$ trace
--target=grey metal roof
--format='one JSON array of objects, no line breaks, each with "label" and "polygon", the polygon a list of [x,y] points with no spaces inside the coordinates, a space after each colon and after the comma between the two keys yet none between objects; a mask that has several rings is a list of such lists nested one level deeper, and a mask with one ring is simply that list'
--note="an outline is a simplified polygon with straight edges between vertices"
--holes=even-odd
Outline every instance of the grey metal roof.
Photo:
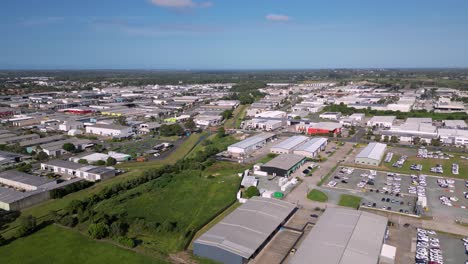
[{"label": "grey metal roof", "polygon": [[318,137],[317,138],[313,138],[309,141],[295,148],[295,151],[305,151],[310,152],[312,153],[317,151],[321,146],[327,142],[327,140],[326,138]]},{"label": "grey metal roof", "polygon": [[305,136],[299,135],[295,136],[290,137],[283,141],[273,146],[272,149],[275,148],[281,149],[290,150],[294,148],[300,144],[308,140],[310,138]]},{"label": "grey metal roof", "polygon": [[88,165],[76,163],[68,161],[60,160],[56,159],[58,160],[53,160],[46,162],[42,163],[47,165],[54,166],[64,168],[77,170],[78,169],[88,166]]},{"label": "grey metal roof", "polygon": [[14,170],[11,170],[0,173],[0,178],[1,178],[21,183],[37,187],[54,181],[56,180],[49,179],[44,177],[36,176]]},{"label": "grey metal roof", "polygon": [[228,147],[235,147],[244,149],[259,143],[275,136],[275,134],[271,133],[262,133],[248,138],[242,141],[236,143]]},{"label": "grey metal roof", "polygon": [[386,144],[385,144],[373,142],[367,145],[361,152],[356,155],[356,158],[367,158],[376,160],[380,160],[384,153],[387,146]]},{"label": "grey metal roof", "polygon": [[17,191],[11,188],[5,188],[0,186],[0,202],[1,202],[9,204],[17,201],[36,193],[42,192],[42,190],[39,190],[27,192],[23,192]]},{"label": "grey metal roof", "polygon": [[195,243],[207,245],[219,248],[241,256],[247,259],[251,257],[253,253],[257,250],[274,231],[295,209],[295,205],[287,202],[271,198],[253,197],[227,216],[197,239]]},{"label": "grey metal roof", "polygon": [[361,211],[339,208],[328,208],[320,218],[318,222],[300,245],[295,254],[288,263],[293,264],[308,264],[318,260],[320,264],[376,264],[379,258],[387,226],[387,218],[377,215]]},{"label": "grey metal roof", "polygon": [[286,170],[288,170],[294,166],[298,163],[305,159],[305,157],[300,155],[292,154],[281,154],[265,164],[261,166],[264,167],[271,167],[278,168]]},{"label": "grey metal roof", "polygon": [[65,137],[62,135],[55,135],[53,136],[52,136],[41,138],[31,140],[23,141],[19,143],[21,147],[25,147],[37,145],[51,142],[63,139]]}]

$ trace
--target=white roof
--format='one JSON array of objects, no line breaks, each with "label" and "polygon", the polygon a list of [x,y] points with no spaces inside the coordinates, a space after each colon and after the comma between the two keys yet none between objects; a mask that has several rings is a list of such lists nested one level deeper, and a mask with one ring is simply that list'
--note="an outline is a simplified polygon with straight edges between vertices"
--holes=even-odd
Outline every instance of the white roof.
[{"label": "white roof", "polygon": [[467,126],[465,121],[463,120],[443,120],[444,123],[446,127],[459,128],[466,128]]},{"label": "white roof", "polygon": [[396,118],[396,116],[373,116],[369,121],[369,122],[376,123],[393,123]]},{"label": "white roof", "polygon": [[244,149],[252,146],[266,140],[275,136],[273,133],[262,133],[248,138],[242,141],[236,143],[228,147],[234,147]]},{"label": "white roof", "polygon": [[326,138],[318,137],[319,138],[314,138],[307,142],[295,148],[295,151],[304,151],[312,153],[316,152],[319,148],[327,142],[327,140]]},{"label": "white roof", "polygon": [[374,143],[370,143],[358,154],[357,154],[356,158],[367,158],[376,160],[380,160],[384,153],[387,146],[388,145],[380,143],[372,142]]},{"label": "white roof", "polygon": [[396,253],[396,247],[388,245],[389,244],[383,244],[381,252],[381,256],[392,259],[395,259]]},{"label": "white roof", "polygon": [[289,150],[294,148],[300,144],[308,140],[309,138],[305,136],[300,135],[296,135],[288,138],[272,147],[272,149],[275,148],[277,148]]}]

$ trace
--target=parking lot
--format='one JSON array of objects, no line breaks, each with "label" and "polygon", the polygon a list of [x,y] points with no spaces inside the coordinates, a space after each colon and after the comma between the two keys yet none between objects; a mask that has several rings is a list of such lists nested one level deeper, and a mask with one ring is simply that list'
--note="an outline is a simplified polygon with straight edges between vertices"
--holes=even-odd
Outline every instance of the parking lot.
[{"label": "parking lot", "polygon": [[[388,172],[377,171],[371,172],[371,170],[346,167],[352,169],[349,171],[338,169],[323,187],[334,189],[346,190],[358,195],[363,198],[361,206],[373,207],[374,208],[390,210],[402,213],[419,214],[415,212],[418,195],[427,202],[420,204],[428,210],[421,210],[422,208],[418,208],[421,214],[438,218],[448,218],[453,219],[466,218],[468,213],[468,199],[464,198],[468,190],[464,180],[418,175],[395,174],[392,178]],[[440,187],[438,180],[442,183],[449,183]]]},{"label": "parking lot", "polygon": [[344,170],[338,169],[325,187],[333,189],[335,188],[344,190],[348,190],[353,193],[356,193],[363,198],[360,205],[363,206],[409,214],[415,214],[416,196],[417,195],[408,193],[408,188],[411,184],[411,178],[402,176],[388,177],[386,173],[378,171],[369,172],[371,170],[352,168],[349,170]]}]

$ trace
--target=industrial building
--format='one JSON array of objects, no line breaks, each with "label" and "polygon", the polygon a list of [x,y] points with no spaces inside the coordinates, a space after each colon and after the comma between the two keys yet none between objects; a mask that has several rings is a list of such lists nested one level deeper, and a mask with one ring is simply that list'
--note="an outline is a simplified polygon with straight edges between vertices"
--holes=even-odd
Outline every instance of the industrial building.
[{"label": "industrial building", "polygon": [[[383,260],[381,256],[384,243],[387,232],[387,218],[385,217],[361,211],[341,208],[328,208],[310,232],[299,245],[295,254],[289,260],[288,264],[309,264],[316,260],[321,264],[378,264]],[[387,259],[385,263],[389,263]],[[386,254],[385,258],[389,257]]]},{"label": "industrial building", "polygon": [[111,125],[97,124],[95,125],[86,127],[86,133],[91,134],[110,137],[117,138],[127,138],[133,136],[134,134],[131,127],[124,126],[118,125]]},{"label": "industrial building", "polygon": [[281,227],[295,212],[296,206],[290,203],[276,199],[259,197],[253,197],[236,209],[222,220],[194,241],[193,248],[195,255],[211,259],[226,264],[241,264],[245,263],[250,259],[256,256]]},{"label": "industrial building", "polygon": [[380,163],[385,153],[387,145],[386,144],[378,143],[372,142],[374,143],[369,143],[361,152],[357,154],[355,159],[355,163],[359,164],[368,165],[378,166]]},{"label": "industrial building", "polygon": [[339,119],[342,115],[340,112],[326,112],[319,115],[319,117],[323,119],[334,120],[335,120],[335,121]]},{"label": "industrial building", "polygon": [[312,123],[307,126],[306,125],[305,132],[310,135],[325,134],[337,134],[341,132],[342,125],[338,123],[330,122],[321,122],[317,123]]},{"label": "industrial building", "polygon": [[367,122],[367,126],[372,127],[376,126],[377,127],[391,128],[396,119],[396,116],[374,116]]},{"label": "industrial building", "polygon": [[269,141],[270,141],[277,136],[276,135],[272,133],[263,133],[253,136],[229,146],[227,150],[230,155],[238,157],[248,155],[253,152],[257,149],[262,147]]},{"label": "industrial building", "polygon": [[299,135],[290,137],[283,141],[273,146],[270,150],[271,153],[281,154],[285,154],[292,153],[295,148],[299,145],[309,140],[310,138],[306,136]]},{"label": "industrial building", "polygon": [[423,142],[430,143],[432,139],[438,138],[437,132],[437,128],[432,125],[432,118],[409,118],[402,124],[397,126],[393,126],[388,130],[383,130],[382,135],[392,136],[396,136],[400,141],[405,142],[413,142],[414,138],[418,138]]},{"label": "industrial building", "polygon": [[293,154],[281,154],[265,164],[260,166],[260,170],[267,173],[269,175],[287,177],[296,170],[302,165],[303,165],[306,159],[304,156]]},{"label": "industrial building", "polygon": [[86,153],[83,155],[74,156],[69,158],[69,160],[73,162],[78,163],[82,160],[86,160],[88,164],[92,164],[99,161],[106,161],[110,157],[114,158],[117,162],[129,161],[131,158],[131,156],[127,154],[110,151],[106,154],[102,153]]},{"label": "industrial building", "polygon": [[116,176],[116,171],[110,168],[93,166],[84,164],[80,164],[68,161],[58,160],[53,160],[41,164],[41,170],[47,171],[55,173],[73,178],[78,177],[89,181],[93,181],[104,180]]},{"label": "industrial building", "polygon": [[6,171],[0,173],[0,184],[9,186],[18,189],[26,191],[32,191],[50,186],[56,185],[56,180],[49,179],[44,177],[35,176],[25,173],[14,170],[10,170]]},{"label": "industrial building", "polygon": [[304,143],[298,146],[294,149],[293,153],[299,155],[304,156],[309,158],[313,158],[317,157],[318,153],[323,150],[324,150],[328,142],[329,141],[325,138],[319,137],[315,138],[312,138],[311,140]]}]

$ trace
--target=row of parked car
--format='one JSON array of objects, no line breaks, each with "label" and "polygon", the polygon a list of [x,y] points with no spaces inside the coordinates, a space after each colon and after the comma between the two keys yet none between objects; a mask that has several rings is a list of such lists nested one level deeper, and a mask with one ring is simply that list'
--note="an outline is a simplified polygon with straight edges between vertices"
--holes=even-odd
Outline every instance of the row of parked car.
[{"label": "row of parked car", "polygon": [[416,255],[415,258],[416,264],[443,264],[444,262],[443,254],[440,246],[440,242],[435,231],[418,228],[417,231]]},{"label": "row of parked car", "polygon": [[423,166],[420,164],[412,164],[410,167],[411,170],[422,171]]},{"label": "row of parked car", "polygon": [[398,168],[402,168],[408,157],[409,156],[404,155],[402,156],[394,163],[393,164],[392,166]]},{"label": "row of parked car", "polygon": [[385,156],[384,162],[388,163],[392,160],[393,156],[393,153],[392,152],[388,152],[386,155],[386,158]]},{"label": "row of parked car", "polygon": [[443,168],[441,164],[437,164],[436,166],[431,168],[430,171],[434,173],[442,174],[443,172]]}]

